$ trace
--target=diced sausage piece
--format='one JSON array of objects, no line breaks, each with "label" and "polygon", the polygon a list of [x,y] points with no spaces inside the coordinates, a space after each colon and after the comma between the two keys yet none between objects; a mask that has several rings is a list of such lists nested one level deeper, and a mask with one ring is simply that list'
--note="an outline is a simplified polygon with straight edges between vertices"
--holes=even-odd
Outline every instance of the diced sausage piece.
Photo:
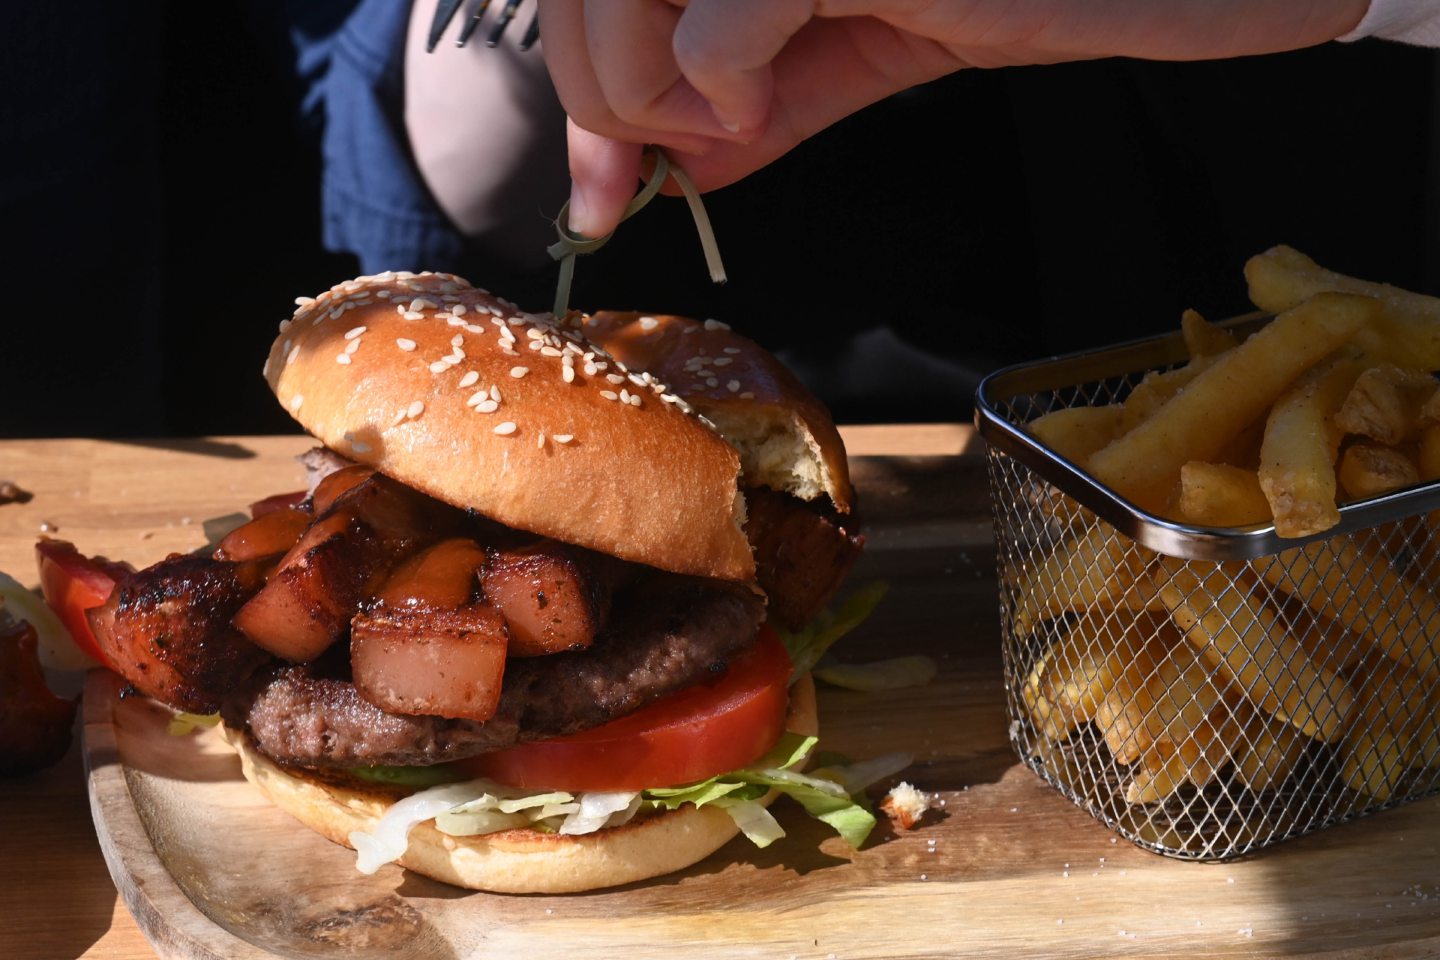
[{"label": "diced sausage piece", "polygon": [[13,776],[45,768],[57,762],[65,753],[70,743],[76,705],[74,701],[57,697],[46,685],[38,657],[38,640],[35,630],[28,622],[0,623],[0,776]]},{"label": "diced sausage piece", "polygon": [[510,656],[529,657],[581,649],[590,646],[609,612],[613,578],[610,564],[583,550],[548,540],[526,547],[492,552],[481,579],[486,598],[500,609],[510,630]]},{"label": "diced sausage piece", "polygon": [[508,641],[504,619],[494,607],[483,603],[447,610],[380,609],[356,617],[352,626],[351,659],[354,684],[361,697],[384,712],[486,721],[494,715],[499,702]]},{"label": "diced sausage piece", "polygon": [[213,555],[218,560],[245,561],[281,555],[290,550],[314,519],[309,512],[298,508],[288,507],[267,512],[227,534],[219,543]]},{"label": "diced sausage piece", "polygon": [[380,587],[376,599],[389,609],[451,609],[467,605],[474,600],[479,588],[479,574],[486,561],[485,549],[473,539],[453,538],[428,547],[398,565]]},{"label": "diced sausage piece", "polygon": [[[357,484],[344,491],[281,560],[269,582],[235,615],[235,625],[255,644],[287,660],[303,663],[316,657],[347,632],[351,618],[394,565],[463,522],[463,514],[372,471]],[[327,482],[354,468],[346,468],[326,478]]]},{"label": "diced sausage piece", "polygon": [[198,713],[215,713],[225,693],[268,658],[231,625],[231,617],[263,583],[263,565],[254,562],[232,563],[191,555],[176,555],[119,581],[107,603],[88,612],[96,640],[121,675],[144,694],[176,708]]},{"label": "diced sausage piece", "polygon": [[356,464],[339,468],[323,477],[318,483],[311,497],[311,507],[313,515],[320,516],[324,514],[346,493],[367,480],[375,474],[375,470],[370,467]]},{"label": "diced sausage piece", "polygon": [[756,556],[757,582],[767,595],[769,617],[792,631],[801,629],[824,607],[842,583],[861,553],[863,538],[847,531],[840,523],[791,496],[763,488],[747,489],[746,534]]}]

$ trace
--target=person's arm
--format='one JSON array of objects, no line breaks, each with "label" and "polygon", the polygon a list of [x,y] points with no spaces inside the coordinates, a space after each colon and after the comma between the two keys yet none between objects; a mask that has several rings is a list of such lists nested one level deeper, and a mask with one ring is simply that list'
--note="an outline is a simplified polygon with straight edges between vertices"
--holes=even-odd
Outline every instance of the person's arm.
[{"label": "person's arm", "polygon": [[[574,229],[593,236],[613,229],[638,175],[638,154],[625,153],[606,141],[654,143],[671,150],[702,191],[728,184],[771,162],[814,133],[878,99],[968,66],[988,67],[1122,56],[1171,60],[1210,59],[1301,48],[1334,39],[1354,29],[1368,10],[1367,0],[940,0],[923,4],[900,0],[551,0],[540,7],[547,62],[561,99],[574,124],[596,135],[571,141]],[[595,169],[605,170],[604,180],[590,176]]]}]

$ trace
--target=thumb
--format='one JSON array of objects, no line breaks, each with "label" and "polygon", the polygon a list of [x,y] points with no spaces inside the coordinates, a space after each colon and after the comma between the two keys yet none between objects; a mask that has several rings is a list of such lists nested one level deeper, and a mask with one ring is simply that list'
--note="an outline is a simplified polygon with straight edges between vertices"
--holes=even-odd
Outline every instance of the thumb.
[{"label": "thumb", "polygon": [[640,178],[642,145],[616,140],[587,131],[568,120],[568,155],[572,181],[567,228],[574,233],[593,238],[612,232],[620,221],[627,203],[635,196]]}]

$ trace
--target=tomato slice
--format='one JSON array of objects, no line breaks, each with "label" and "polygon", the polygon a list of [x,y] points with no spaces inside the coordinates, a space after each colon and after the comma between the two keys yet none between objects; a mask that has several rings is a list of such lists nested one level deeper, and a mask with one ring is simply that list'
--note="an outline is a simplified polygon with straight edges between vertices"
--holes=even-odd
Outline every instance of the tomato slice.
[{"label": "tomato slice", "polygon": [[128,565],[99,558],[89,558],[80,553],[70,542],[43,538],[35,544],[42,592],[46,601],[65,626],[78,647],[101,664],[114,667],[97,642],[85,614],[87,610],[102,605],[108,598],[118,579],[133,571]]},{"label": "tomato slice", "polygon": [[763,626],[756,645],[732,660],[726,672],[714,681],[683,690],[603,726],[564,737],[527,743],[509,749],[472,758],[457,764],[467,776],[483,776],[519,789],[628,790],[683,785],[743,767],[768,751],[784,732],[791,661],[775,632]]}]

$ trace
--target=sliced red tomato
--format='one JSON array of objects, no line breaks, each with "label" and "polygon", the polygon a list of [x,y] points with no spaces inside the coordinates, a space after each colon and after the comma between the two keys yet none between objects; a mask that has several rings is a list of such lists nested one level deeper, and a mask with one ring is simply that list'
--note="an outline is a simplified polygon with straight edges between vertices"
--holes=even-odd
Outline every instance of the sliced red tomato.
[{"label": "sliced red tomato", "polygon": [[85,614],[87,610],[102,605],[110,595],[118,579],[133,571],[128,565],[99,558],[89,558],[80,553],[70,542],[43,538],[35,544],[42,591],[46,601],[67,629],[78,647],[101,664],[111,666],[110,661],[96,641]]},{"label": "sliced red tomato", "polygon": [[528,743],[461,762],[462,768],[468,776],[483,776],[520,789],[627,790],[683,785],[743,767],[764,754],[775,744],[784,730],[791,662],[776,633],[763,626],[756,645],[731,661],[727,670],[716,680],[678,692],[601,727],[563,737]]}]

